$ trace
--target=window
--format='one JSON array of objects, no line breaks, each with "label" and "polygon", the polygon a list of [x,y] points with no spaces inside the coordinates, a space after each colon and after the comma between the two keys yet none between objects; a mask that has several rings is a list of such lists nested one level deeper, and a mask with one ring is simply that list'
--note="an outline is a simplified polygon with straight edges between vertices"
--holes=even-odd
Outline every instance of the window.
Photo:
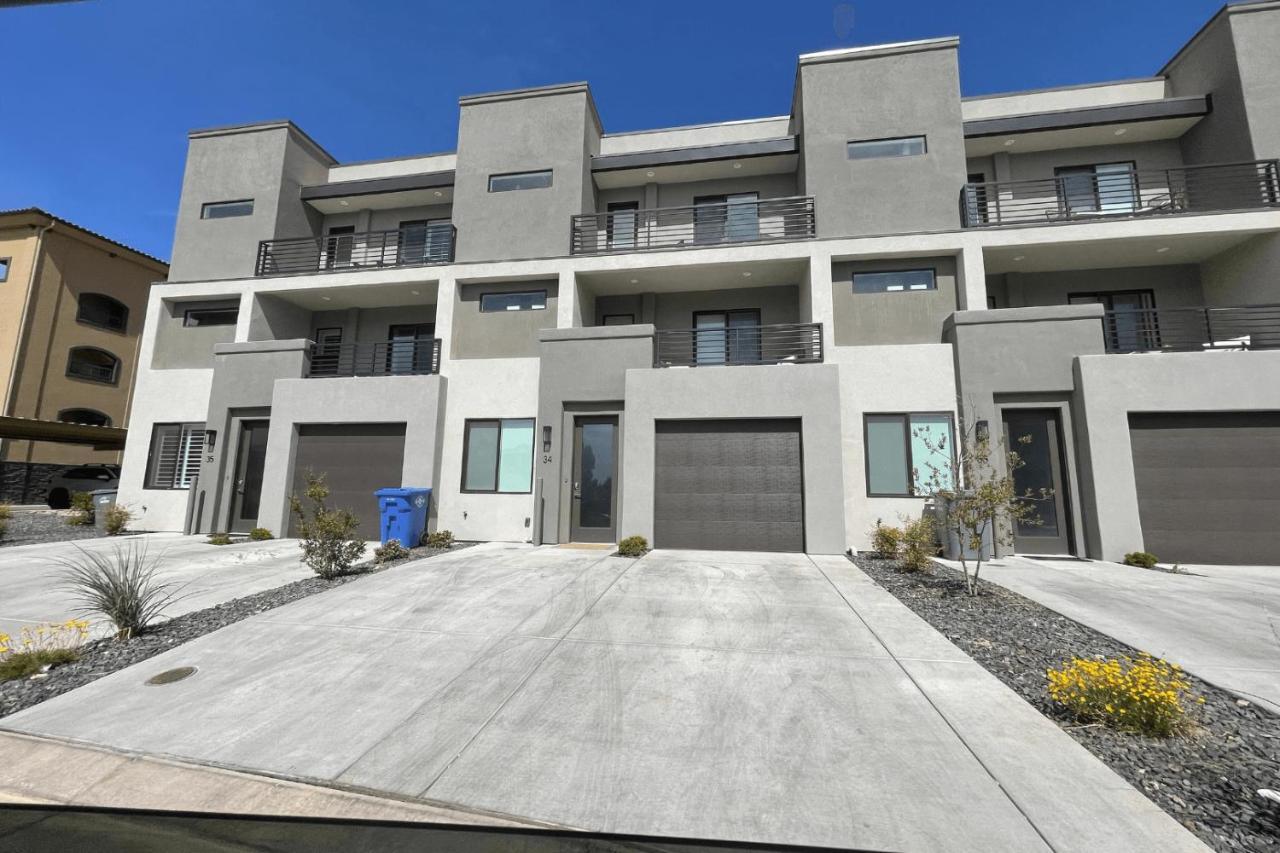
[{"label": "window", "polygon": [[434,324],[398,324],[389,326],[386,362],[386,373],[400,375],[430,373],[433,359],[434,339]]},{"label": "window", "polygon": [[145,489],[187,489],[199,472],[204,446],[205,423],[170,423],[154,425],[145,479]]},{"label": "window", "polygon": [[533,291],[482,294],[480,300],[480,311],[485,313],[492,312],[541,310],[546,309],[546,298],[547,294],[545,290]]},{"label": "window", "polygon": [[118,378],[120,362],[118,358],[107,351],[92,347],[75,347],[69,351],[66,376],[106,384],[115,384]]},{"label": "window", "polygon": [[310,373],[312,377],[337,375],[341,364],[343,350],[342,345],[343,327],[326,327],[317,329],[314,336],[315,344],[311,360]]},{"label": "window", "polygon": [[5,257],[0,258],[0,282],[7,281],[11,262],[11,258]]},{"label": "window", "polygon": [[1061,203],[1066,213],[1120,213],[1133,212],[1137,206],[1137,187],[1134,161],[1054,168]]},{"label": "window", "polygon": [[468,492],[510,493],[529,493],[532,489],[534,431],[535,420],[527,419],[483,420],[468,420],[465,425],[464,448],[464,464],[462,490]]},{"label": "window", "polygon": [[408,264],[446,262],[451,258],[452,238],[452,222],[448,219],[402,221],[399,225],[397,263]]},{"label": "window", "polygon": [[629,325],[635,323],[634,314],[604,314],[602,325],[606,326],[621,325]]},{"label": "window", "polygon": [[184,327],[223,326],[236,324],[238,316],[238,307],[221,307],[219,308],[204,308],[188,309],[184,311],[183,323]]},{"label": "window", "polygon": [[704,244],[754,240],[759,238],[759,208],[757,191],[733,194],[695,197],[694,202],[694,242]]},{"label": "window", "polygon": [[71,408],[58,412],[57,418],[59,422],[107,427],[111,426],[111,418],[107,415],[96,410],[83,408]]},{"label": "window", "polygon": [[128,307],[119,301],[107,295],[94,293],[84,293],[79,296],[77,318],[79,322],[105,329],[122,332],[126,331],[129,313]]},{"label": "window", "polygon": [[922,291],[937,290],[935,271],[931,269],[915,270],[854,273],[852,278],[854,294]]},{"label": "window", "polygon": [[491,175],[489,179],[489,192],[500,192],[552,187],[552,170],[543,170],[530,172]]},{"label": "window", "polygon": [[1153,289],[1086,293],[1073,293],[1068,295],[1068,304],[1102,304],[1107,313],[1103,322],[1104,332],[1107,336],[1109,349],[1121,352],[1159,348],[1160,340]]},{"label": "window", "polygon": [[922,136],[859,141],[850,141],[847,145],[847,157],[852,160],[924,155],[927,151],[926,138]]},{"label": "window", "polygon": [[759,363],[761,359],[760,312],[754,308],[740,310],[695,312],[693,317],[694,329],[694,364],[699,365],[740,364]]},{"label": "window", "polygon": [[869,414],[865,416],[865,449],[868,496],[927,496],[936,484],[943,488],[951,488],[951,463],[954,451],[954,438],[951,415],[944,413],[913,413],[909,414]]},{"label": "window", "polygon": [[335,226],[329,228],[325,248],[325,268],[330,269],[337,267],[351,266],[352,261],[355,230],[354,226]]},{"label": "window", "polygon": [[205,203],[201,208],[201,219],[213,219],[246,216],[252,215],[254,207],[253,199]]},{"label": "window", "polygon": [[626,249],[635,248],[636,244],[639,203],[634,201],[609,203],[607,207],[607,244],[610,249]]}]

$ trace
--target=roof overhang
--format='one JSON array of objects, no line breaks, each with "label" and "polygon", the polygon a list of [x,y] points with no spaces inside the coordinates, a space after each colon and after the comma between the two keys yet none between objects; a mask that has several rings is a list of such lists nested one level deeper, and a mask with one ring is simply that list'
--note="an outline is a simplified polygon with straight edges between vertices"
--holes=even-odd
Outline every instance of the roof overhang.
[{"label": "roof overhang", "polygon": [[610,188],[639,185],[651,182],[683,182],[730,177],[794,172],[797,165],[799,145],[796,135],[780,138],[671,149],[594,156],[590,165],[597,187]]},{"label": "roof overhang", "polygon": [[1188,96],[1152,101],[965,121],[966,154],[971,157],[988,155],[1006,150],[1012,153],[1109,144],[1140,142],[1178,138],[1212,110],[1210,96]]},{"label": "roof overhang", "polygon": [[88,445],[97,450],[120,450],[124,448],[127,430],[123,428],[95,426],[6,416],[0,418],[0,439],[42,441],[69,444]]},{"label": "roof overhang", "polygon": [[338,182],[302,187],[301,199],[325,214],[343,213],[358,209],[386,209],[451,203],[455,172],[450,170],[437,172]]}]

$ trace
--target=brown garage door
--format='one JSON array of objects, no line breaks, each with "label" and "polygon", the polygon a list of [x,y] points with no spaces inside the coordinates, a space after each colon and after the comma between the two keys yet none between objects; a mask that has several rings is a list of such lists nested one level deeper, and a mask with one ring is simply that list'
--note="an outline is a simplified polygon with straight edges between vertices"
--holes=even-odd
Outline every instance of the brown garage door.
[{"label": "brown garage door", "polygon": [[799,420],[717,420],[713,421],[661,421],[656,424],[654,547],[729,550],[804,551],[804,520],[800,425]]},{"label": "brown garage door", "polygon": [[[347,508],[360,519],[360,533],[368,539],[378,539],[380,535],[379,513],[373,492],[380,488],[401,485],[403,467],[405,424],[299,425],[292,491],[301,497],[306,487],[305,473],[308,469],[325,474],[330,491],[329,506]],[[295,535],[296,518],[291,518],[290,535]]]},{"label": "brown garage door", "polygon": [[1146,548],[1164,561],[1190,563],[1277,564],[1280,554],[1280,413],[1241,413],[1130,414],[1130,432],[1141,521]]}]

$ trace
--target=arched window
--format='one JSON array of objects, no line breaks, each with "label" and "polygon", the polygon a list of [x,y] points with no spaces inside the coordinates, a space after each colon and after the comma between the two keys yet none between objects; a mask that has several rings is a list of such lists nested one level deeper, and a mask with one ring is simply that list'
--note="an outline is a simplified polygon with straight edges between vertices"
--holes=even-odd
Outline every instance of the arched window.
[{"label": "arched window", "polygon": [[104,350],[92,347],[78,347],[70,349],[67,367],[67,376],[106,384],[115,384],[118,378],[120,361],[116,356]]},{"label": "arched window", "polygon": [[111,426],[111,417],[97,410],[82,408],[71,408],[59,411],[57,417],[59,422],[107,427]]},{"label": "arched window", "polygon": [[84,293],[79,296],[77,318],[79,322],[105,329],[123,332],[127,329],[129,310],[127,306],[115,298],[100,293]]}]

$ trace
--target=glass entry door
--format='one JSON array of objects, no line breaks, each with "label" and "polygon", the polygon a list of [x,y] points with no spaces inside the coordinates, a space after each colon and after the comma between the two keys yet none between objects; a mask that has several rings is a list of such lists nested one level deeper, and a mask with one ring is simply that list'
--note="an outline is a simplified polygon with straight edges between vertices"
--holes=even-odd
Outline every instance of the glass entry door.
[{"label": "glass entry door", "polygon": [[232,501],[230,531],[235,532],[247,532],[256,527],[259,512],[269,425],[269,420],[242,420],[240,424],[239,438],[236,453],[235,486]]},{"label": "glass entry door", "polygon": [[748,309],[744,310],[696,312],[694,316],[695,365],[742,364],[753,364],[761,362],[760,314],[758,310]]},{"label": "glass entry door", "polygon": [[[1006,446],[1018,455],[1024,464],[1013,473],[1015,488],[1017,495],[1031,494],[1022,501],[1032,506],[1034,511],[1027,521],[1016,523],[1014,533],[1014,549],[1016,553],[1051,555],[1072,554],[1066,510],[1064,466],[1062,461],[1058,415],[1056,410],[1046,409],[1004,410],[1003,421]],[[1024,437],[1030,439],[1026,444],[1020,443]]]},{"label": "glass entry door", "polygon": [[575,421],[573,446],[572,501],[570,527],[570,540],[577,542],[615,542],[616,536],[618,416],[578,416]]},{"label": "glass entry door", "polygon": [[387,372],[391,374],[416,374],[429,372],[432,356],[434,324],[398,324],[389,327],[387,361]]}]

